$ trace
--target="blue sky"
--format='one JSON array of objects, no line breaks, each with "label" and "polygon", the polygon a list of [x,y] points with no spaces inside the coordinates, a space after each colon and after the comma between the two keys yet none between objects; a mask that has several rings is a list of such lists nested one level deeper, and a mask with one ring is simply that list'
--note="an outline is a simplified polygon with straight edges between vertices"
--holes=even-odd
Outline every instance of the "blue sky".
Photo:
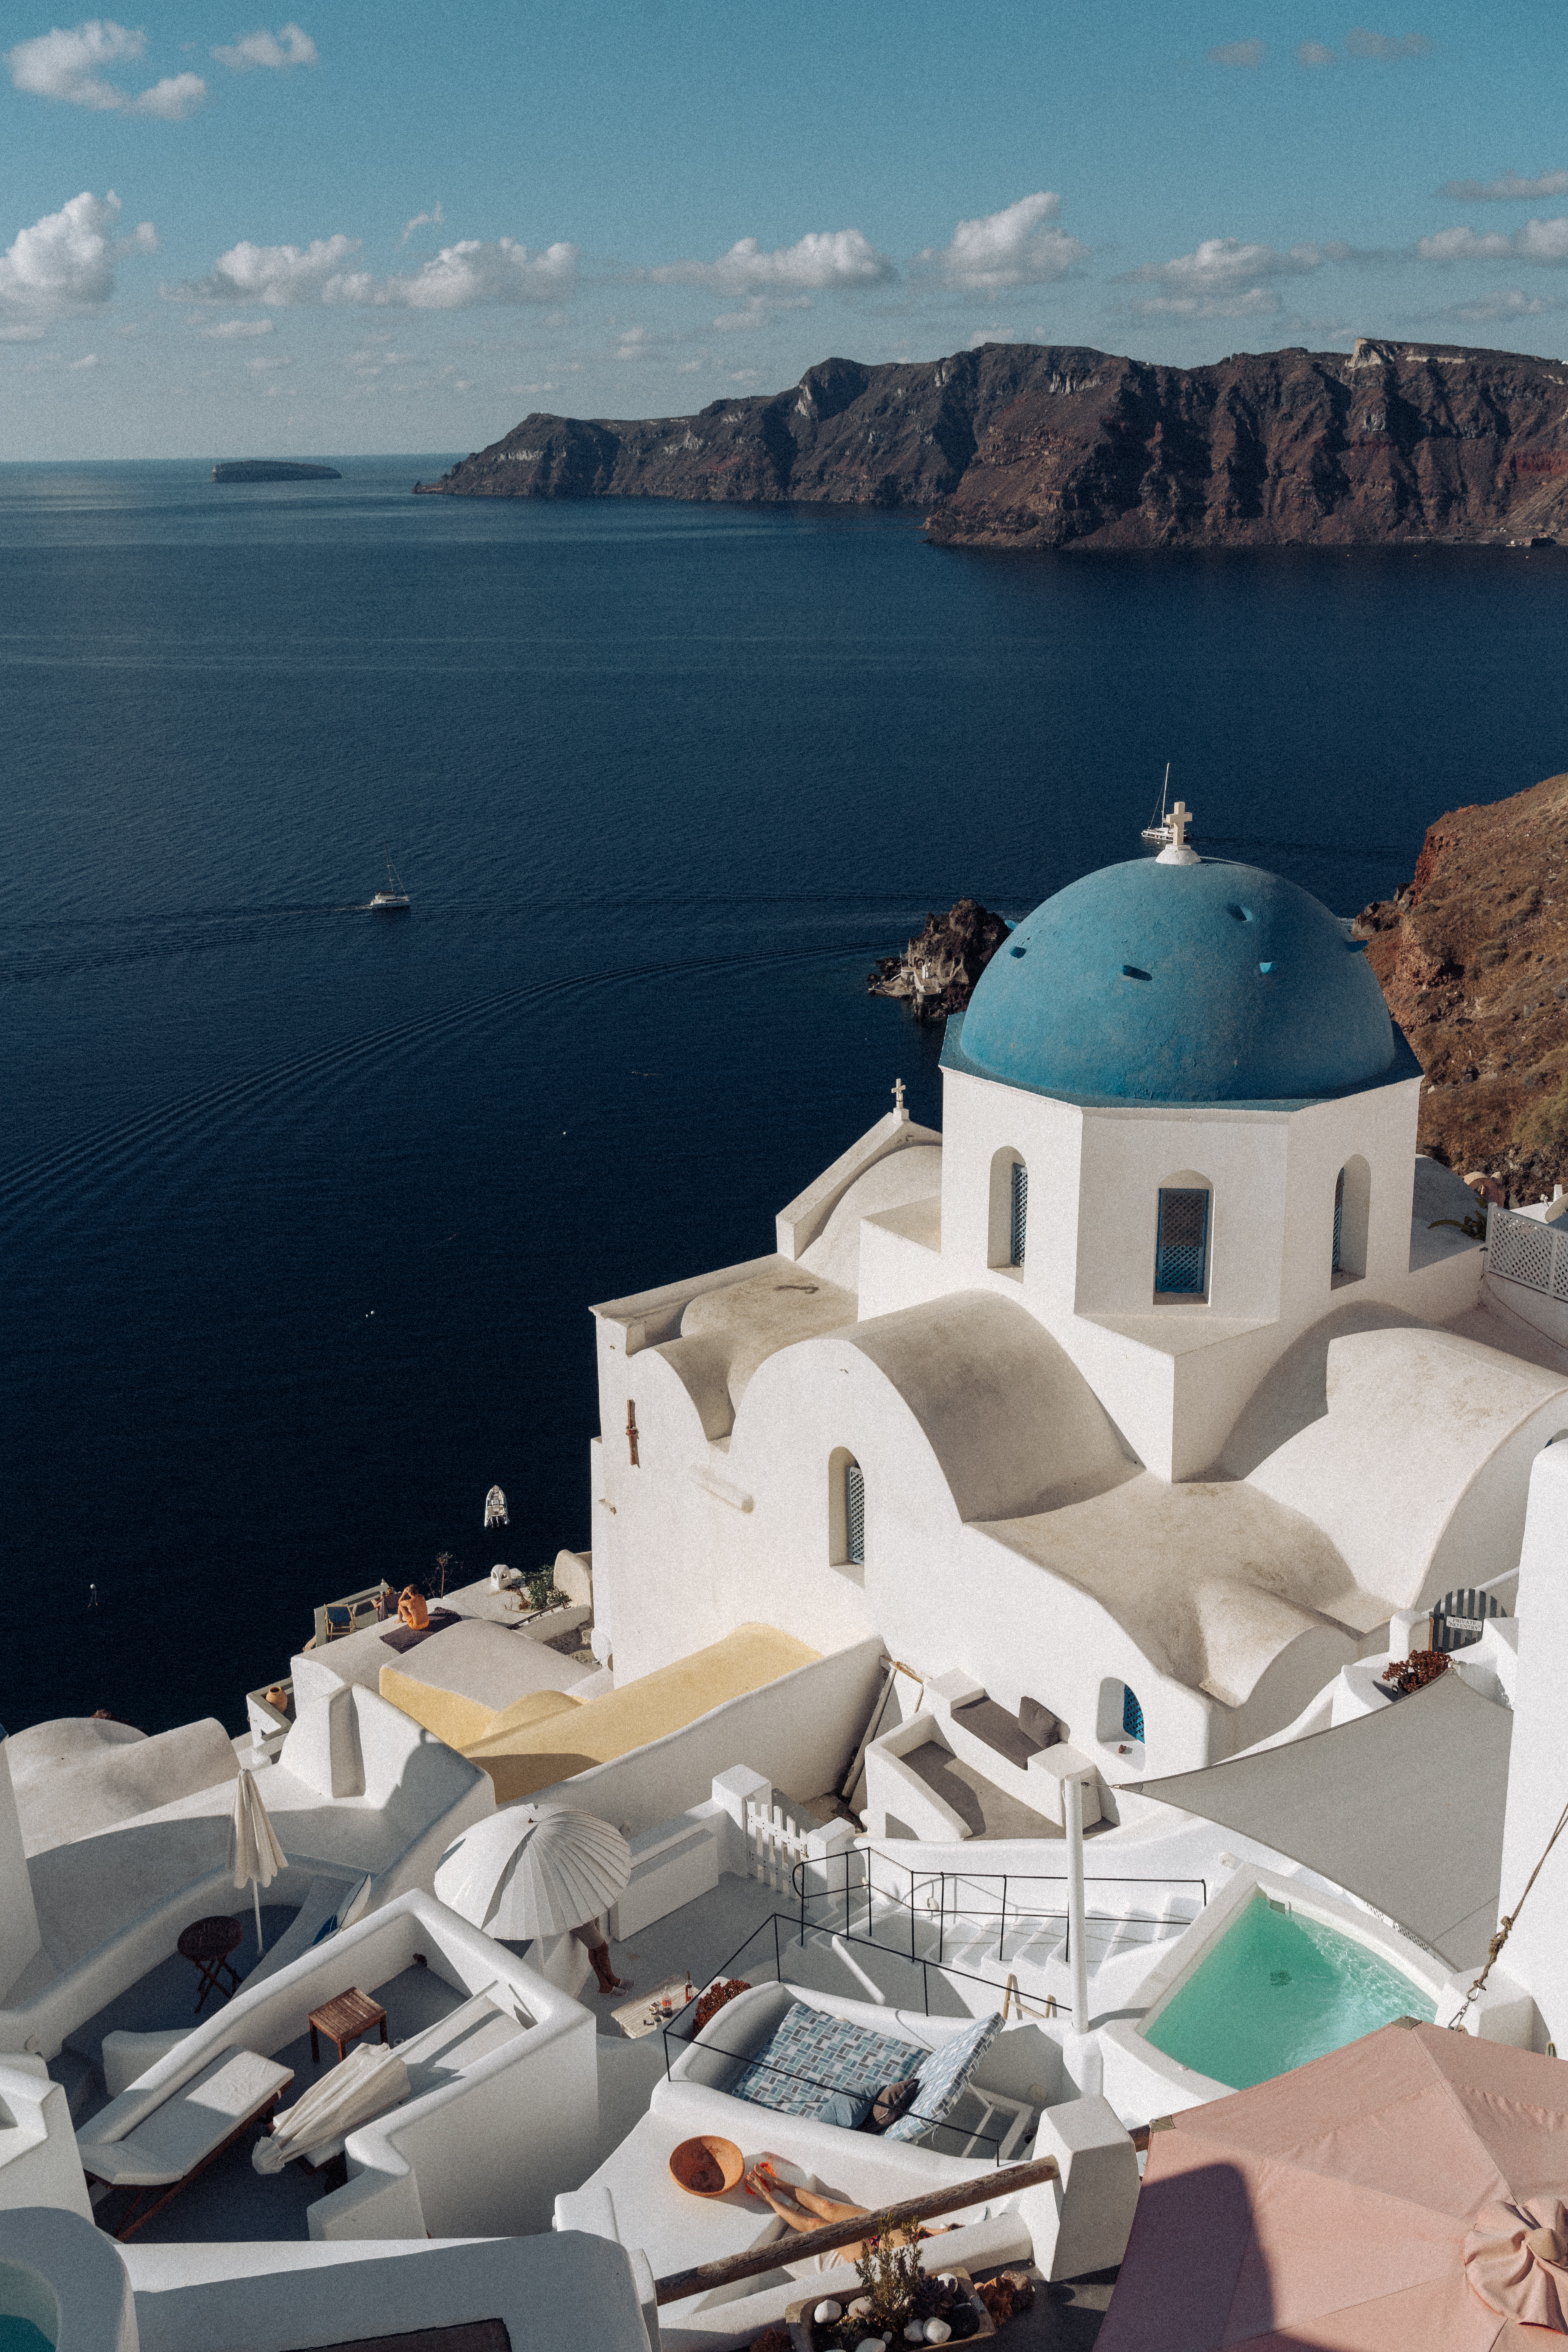
[{"label": "blue sky", "polygon": [[786,386],[817,358],[925,359],[989,339],[1086,344],[1183,364],[1293,342],[1340,350],[1363,332],[1562,354],[1568,341],[1568,22],[1556,0],[1417,1],[1397,16],[1320,5],[1015,5],[1015,0],[849,0],[809,15],[749,0],[473,0],[441,13],[401,0],[331,0],[263,21],[227,0],[160,5],[153,16],[64,22],[12,0],[0,12],[0,457],[463,451],[492,441],[531,409],[616,416],[688,414],[717,398]]}]

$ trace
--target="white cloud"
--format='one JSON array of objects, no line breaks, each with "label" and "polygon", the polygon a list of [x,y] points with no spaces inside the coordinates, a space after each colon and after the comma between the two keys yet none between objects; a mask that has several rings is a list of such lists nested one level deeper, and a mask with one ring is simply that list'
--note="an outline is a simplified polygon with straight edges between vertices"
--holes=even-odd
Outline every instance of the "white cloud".
[{"label": "white cloud", "polygon": [[45,333],[45,326],[36,321],[20,321],[13,323],[0,324],[0,342],[30,342],[41,340]]},{"label": "white cloud", "polygon": [[94,369],[102,364],[97,353],[89,353],[67,363],[68,372],[78,372]]},{"label": "white cloud", "polygon": [[362,241],[339,233],[304,247],[289,245],[262,247],[244,241],[219,257],[209,278],[164,289],[169,299],[232,304],[260,301],[275,306],[321,304],[456,310],[484,304],[553,303],[574,289],[578,249],[560,242],[537,254],[507,237],[491,244],[468,239],[445,248],[414,273],[377,280],[370,272],[348,268]]},{"label": "white cloud", "polygon": [[773,314],[785,310],[803,310],[812,308],[812,299],[809,295],[788,296],[753,294],[748,298],[744,310],[716,316],[710,323],[715,330],[730,333],[757,331],[768,325]]},{"label": "white cloud", "polygon": [[184,120],[206,98],[206,87],[200,76],[188,72],[164,78],[135,96],[103,77],[103,69],[138,61],[146,51],[146,33],[122,26],[112,20],[89,20],[72,29],[53,28],[47,33],[19,43],[5,53],[5,63],[17,89],[102,111],[115,110],[171,120]]},{"label": "white cloud", "polygon": [[1058,280],[1089,257],[1089,248],[1052,225],[1060,208],[1058,194],[1039,191],[992,215],[958,222],[952,242],[942,249],[927,248],[916,257],[916,267],[931,272],[951,287],[963,291],[981,292]]},{"label": "white cloud", "polygon": [[293,364],[292,357],[284,353],[274,356],[254,358],[246,362],[247,372],[257,375],[267,373],[288,368]]},{"label": "white cloud", "polygon": [[212,55],[216,60],[236,72],[261,68],[282,70],[298,66],[311,66],[319,63],[319,54],[312,39],[292,21],[281,27],[277,35],[263,29],[239,37],[234,44],[213,48]]},{"label": "white cloud", "polygon": [[741,370],[732,372],[729,380],[738,383],[754,383],[760,380],[760,372],[755,370]]},{"label": "white cloud", "polygon": [[201,77],[187,71],[161,80],[128,102],[125,110],[132,114],[145,114],[170,121],[184,120],[207,96],[206,85]]},{"label": "white cloud", "polygon": [[1432,318],[1470,324],[1487,324],[1500,320],[1538,316],[1568,309],[1568,296],[1528,296],[1521,289],[1511,289],[1480,297],[1426,315]]},{"label": "white cloud", "polygon": [[1436,192],[1440,198],[1458,202],[1535,201],[1568,194],[1568,171],[1546,171],[1531,179],[1510,172],[1489,183],[1468,180],[1447,181]]},{"label": "white cloud", "polygon": [[209,278],[168,290],[172,299],[233,303],[264,301],[279,307],[331,299],[324,290],[329,285],[343,281],[347,261],[359,250],[360,240],[339,233],[326,239],[314,239],[307,248],[290,245],[260,247],[245,240],[219,257]]},{"label": "white cloud", "polygon": [[1015,331],[1010,327],[994,326],[977,330],[971,335],[969,348],[975,351],[987,343],[1007,343],[1016,340]]},{"label": "white cloud", "polygon": [[415,309],[449,310],[486,304],[552,303],[572,293],[576,280],[577,247],[561,241],[533,255],[521,244],[505,237],[492,243],[465,239],[443,249],[412,276],[389,278],[366,293],[343,294],[333,299],[399,304]]},{"label": "white cloud", "polygon": [[[1144,265],[1124,275],[1120,283],[1163,283],[1181,295],[1203,298],[1234,295],[1265,278],[1309,274],[1321,266],[1328,249],[1301,244],[1283,253],[1267,245],[1244,243],[1235,238],[1218,237],[1203,240],[1194,252],[1160,264]],[[1205,315],[1233,315],[1228,312],[1211,312]]]},{"label": "white cloud", "polygon": [[1260,66],[1266,54],[1266,44],[1259,38],[1248,38],[1211,47],[1206,53],[1207,61],[1233,68],[1254,69]]},{"label": "white cloud", "polygon": [[202,329],[201,332],[207,339],[228,341],[257,338],[270,335],[276,331],[276,322],[269,319],[256,320],[231,320]]},{"label": "white cloud", "polygon": [[1446,265],[1462,261],[1503,259],[1549,265],[1568,263],[1568,216],[1544,220],[1532,218],[1510,236],[1499,232],[1479,235],[1467,226],[1441,231],[1417,241],[1416,257],[1424,261]]},{"label": "white cloud", "polygon": [[156,250],[156,238],[151,223],[142,223],[126,238],[112,236],[121,207],[112,190],[101,199],[85,191],[20,233],[0,258],[0,306],[16,305],[44,315],[66,315],[100,308],[113,296],[115,263],[129,252]]},{"label": "white cloud", "polygon": [[792,247],[763,253],[757,238],[742,238],[716,263],[682,261],[636,273],[652,283],[704,285],[734,296],[767,289],[797,290],[851,289],[887,282],[897,275],[892,263],[872,247],[858,229],[807,234]]},{"label": "white cloud", "polygon": [[1354,28],[1347,35],[1344,46],[1347,54],[1353,58],[1379,61],[1391,61],[1418,58],[1429,51],[1431,45],[1426,37],[1419,34],[1392,37],[1364,28]]},{"label": "white cloud", "polygon": [[1337,53],[1321,42],[1312,40],[1304,42],[1298,46],[1295,54],[1299,63],[1307,68],[1321,68],[1338,65]]},{"label": "white cloud", "polygon": [[444,215],[442,204],[438,200],[431,211],[422,211],[405,223],[399,240],[399,247],[405,246],[413,233],[421,226],[438,226],[443,225]]}]

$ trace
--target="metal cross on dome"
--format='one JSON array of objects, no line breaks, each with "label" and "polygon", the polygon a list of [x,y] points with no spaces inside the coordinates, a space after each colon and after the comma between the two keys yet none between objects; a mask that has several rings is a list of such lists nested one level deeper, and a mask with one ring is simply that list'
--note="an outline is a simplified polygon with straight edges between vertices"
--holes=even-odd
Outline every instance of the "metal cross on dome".
[{"label": "metal cross on dome", "polygon": [[896,1110],[901,1112],[904,1108],[905,1085],[901,1077],[896,1081],[892,1089],[895,1098]]},{"label": "metal cross on dome", "polygon": [[1194,813],[1189,810],[1183,799],[1178,799],[1170,811],[1169,821],[1172,830],[1173,845],[1178,848],[1186,846],[1185,829],[1194,820]]}]

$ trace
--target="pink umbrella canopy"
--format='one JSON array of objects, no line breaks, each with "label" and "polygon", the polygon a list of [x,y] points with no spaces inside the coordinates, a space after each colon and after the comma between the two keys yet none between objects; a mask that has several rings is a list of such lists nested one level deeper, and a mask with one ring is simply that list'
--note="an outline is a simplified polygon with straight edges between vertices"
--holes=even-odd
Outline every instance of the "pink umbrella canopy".
[{"label": "pink umbrella canopy", "polygon": [[1403,2021],[1257,2087],[1183,2113],[1153,2131],[1132,2233],[1096,2352],[1541,2352],[1568,2329],[1568,2065],[1435,2026]]}]

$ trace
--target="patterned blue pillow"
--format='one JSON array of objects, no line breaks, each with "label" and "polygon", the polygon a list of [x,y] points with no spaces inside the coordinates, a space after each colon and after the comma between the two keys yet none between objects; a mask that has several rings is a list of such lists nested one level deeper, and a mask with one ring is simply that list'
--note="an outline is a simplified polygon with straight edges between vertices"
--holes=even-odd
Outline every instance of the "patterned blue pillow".
[{"label": "patterned blue pillow", "polygon": [[835,2093],[873,2093],[886,2084],[915,2074],[932,2053],[797,2001],[787,2011],[766,2042],[753,2054],[731,2089],[731,2095],[784,2114],[816,2119]]},{"label": "patterned blue pillow", "polygon": [[1002,2028],[1000,2011],[975,2021],[925,2058],[913,2104],[908,2113],[895,2121],[883,2136],[889,2140],[915,2141],[945,2119],[959,2102],[970,2076]]}]

